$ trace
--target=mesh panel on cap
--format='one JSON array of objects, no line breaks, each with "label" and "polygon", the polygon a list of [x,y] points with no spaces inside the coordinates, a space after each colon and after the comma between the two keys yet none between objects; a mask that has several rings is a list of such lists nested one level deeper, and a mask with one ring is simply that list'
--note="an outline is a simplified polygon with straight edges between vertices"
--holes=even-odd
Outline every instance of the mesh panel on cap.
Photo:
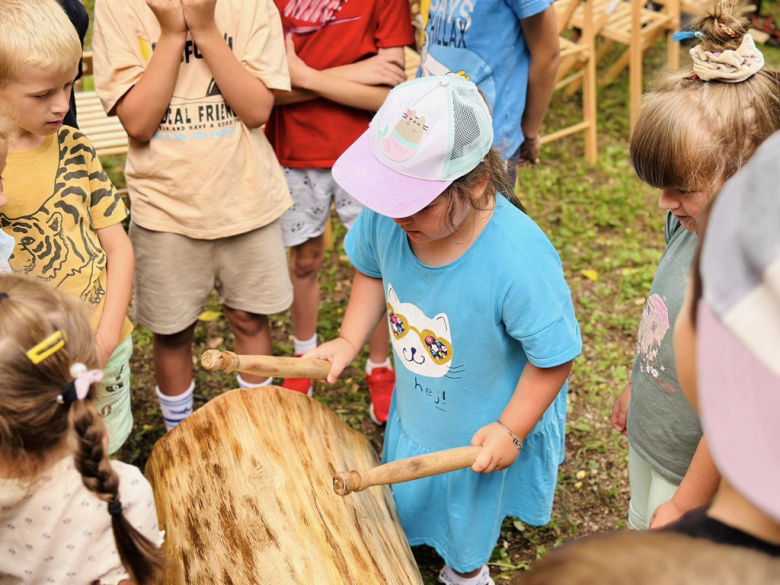
[{"label": "mesh panel on cap", "polygon": [[449,78],[455,91],[449,92],[450,105],[453,118],[448,153],[443,166],[443,175],[445,180],[454,180],[466,174],[472,170],[482,161],[489,151],[493,140],[492,123],[489,111],[475,85],[453,76]]}]

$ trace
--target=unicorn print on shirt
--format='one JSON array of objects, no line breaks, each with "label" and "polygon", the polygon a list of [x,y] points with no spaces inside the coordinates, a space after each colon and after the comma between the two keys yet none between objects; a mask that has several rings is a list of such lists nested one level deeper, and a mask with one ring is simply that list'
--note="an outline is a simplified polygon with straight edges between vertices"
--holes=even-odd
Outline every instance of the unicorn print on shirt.
[{"label": "unicorn print on shirt", "polygon": [[387,299],[387,310],[392,342],[395,352],[407,369],[415,374],[435,378],[446,377],[450,379],[458,379],[463,372],[463,366],[452,366],[455,351],[452,344],[452,334],[448,317],[444,312],[429,318],[414,304],[401,302],[391,284],[388,284]]}]

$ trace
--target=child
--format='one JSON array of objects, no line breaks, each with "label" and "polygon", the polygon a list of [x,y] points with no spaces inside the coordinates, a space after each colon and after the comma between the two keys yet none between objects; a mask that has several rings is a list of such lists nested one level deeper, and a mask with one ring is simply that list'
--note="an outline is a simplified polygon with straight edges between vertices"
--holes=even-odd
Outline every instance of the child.
[{"label": "child", "polygon": [[545,236],[525,214],[510,203],[504,162],[491,146],[493,139],[490,111],[475,85],[454,75],[417,79],[395,87],[365,133],[338,160],[333,170],[335,181],[366,206],[346,238],[345,249],[357,271],[340,336],[306,355],[331,360],[330,383],[349,365],[387,310],[399,376],[385,435],[384,461],[472,444],[483,448],[472,469],[393,486],[396,506],[410,545],[433,545],[447,563],[439,575],[444,584],[491,584],[487,565],[505,515],[517,516],[534,526],[549,522],[559,463],[563,457],[568,372],[581,347],[579,330],[559,258]]},{"label": "child", "polygon": [[132,351],[131,325],[126,315],[130,297],[134,264],[133,249],[122,225],[127,212],[118,194],[103,170],[92,145],[84,135],[63,124],[81,56],[81,47],[76,32],[56,0],[3,0],[0,4],[0,101],[17,120],[20,131],[19,139],[12,146],[4,176],[5,193],[9,203],[0,213],[0,227],[16,239],[16,249],[9,263],[14,271],[29,274],[79,298],[90,306],[90,320],[97,339],[99,357],[106,372],[96,399],[96,406],[106,420],[110,441],[109,452],[113,453],[124,443],[132,429],[129,362]]},{"label": "child", "polygon": [[612,417],[614,429],[628,434],[631,492],[629,523],[636,529],[661,526],[708,502],[717,488],[718,476],[707,449],[698,418],[680,391],[670,335],[683,300],[687,272],[696,244],[697,214],[709,197],[752,156],[758,146],[780,126],[780,74],[762,69],[763,60],[748,32],[748,24],[739,14],[739,8],[726,3],[690,26],[700,34],[700,44],[691,50],[694,65],[661,78],[647,97],[631,141],[631,157],[637,173],[645,182],[662,190],[658,206],[668,211],[665,232],[667,247],[662,257],[647,300],[639,332],[637,355],[628,387],[617,400]]},{"label": "child", "polygon": [[93,402],[101,376],[99,351],[82,308],[75,300],[32,279],[14,275],[2,275],[0,283],[0,453],[0,581],[13,584],[70,583],[112,585],[132,579],[137,584],[153,583],[162,561],[157,548],[162,544],[151,487],[137,468],[108,459],[106,429]]},{"label": "child", "polygon": [[448,72],[455,72],[478,85],[493,111],[494,145],[507,160],[510,185],[514,188],[518,162],[539,163],[540,131],[553,90],[560,57],[560,49],[556,13],[551,0],[481,0],[477,2],[460,2],[456,0],[423,0],[421,12],[423,18],[424,38],[419,75],[443,75]]},{"label": "child", "polygon": [[[279,218],[291,203],[283,173],[260,127],[267,121],[274,100],[270,88],[290,89],[279,13],[271,0],[169,0],[160,3],[143,0],[103,0],[96,5],[94,56],[96,90],[107,112],[118,115],[130,137],[126,176],[133,208],[130,236],[136,252],[135,319],[154,333],[154,367],[162,410],[168,430],[192,412],[194,387],[191,356],[195,324],[216,285],[235,337],[235,351],[245,354],[268,354],[272,352],[268,315],[287,309],[293,300]],[[239,387],[259,386],[272,380],[254,376],[238,376]]]},{"label": "child", "polygon": [[780,560],[772,559],[762,554],[730,546],[720,545],[677,534],[621,531],[595,535],[568,543],[556,548],[534,563],[529,571],[516,574],[508,585],[770,585],[780,585]]},{"label": "child", "polygon": [[780,177],[780,132],[776,134],[759,149],[749,164],[725,185],[712,207],[694,265],[692,278],[675,328],[674,342],[681,388],[694,409],[700,414],[713,459],[722,477],[713,505],[690,513],[667,529],[696,537],[750,549],[780,558],[780,501],[777,496],[780,479],[780,432],[776,421],[780,407],[780,232],[778,225],[780,210],[777,188]]},{"label": "child", "polygon": [[[288,38],[288,61],[293,92],[275,91],[275,105],[266,132],[285,171],[294,206],[281,217],[285,245],[290,247],[290,274],[294,290],[292,307],[295,355],[301,355],[317,346],[316,326],[319,300],[318,274],[324,260],[324,233],[333,200],[342,223],[350,229],[362,207],[333,181],[331,169],[336,160],[367,128],[373,112],[379,109],[391,87],[407,81],[404,70],[404,46],[414,42],[409,1],[403,0],[348,2],[335,11],[320,3],[320,9],[303,10],[308,5],[298,0],[276,0]],[[389,334],[386,326],[381,325],[369,341],[370,355],[366,365],[367,383],[371,398],[371,417],[382,425],[387,419],[395,376],[388,356]],[[312,389],[312,379],[286,379],[282,386],[309,394]]]},{"label": "child", "polygon": [[[18,130],[4,109],[0,107],[0,210],[7,205],[8,201],[4,193],[3,182],[3,173],[6,167],[10,147],[15,141],[18,135]],[[15,242],[14,238],[0,229],[0,274],[13,272],[9,264],[9,259],[13,253]]]}]

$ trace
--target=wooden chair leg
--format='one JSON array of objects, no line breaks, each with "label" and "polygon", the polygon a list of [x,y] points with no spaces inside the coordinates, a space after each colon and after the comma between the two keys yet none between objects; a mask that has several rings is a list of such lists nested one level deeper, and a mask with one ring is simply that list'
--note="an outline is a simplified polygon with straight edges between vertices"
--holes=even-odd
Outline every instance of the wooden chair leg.
[{"label": "wooden chair leg", "polygon": [[597,136],[596,81],[596,65],[595,34],[593,30],[592,15],[592,2],[588,0],[585,4],[585,19],[583,32],[588,46],[588,58],[586,64],[586,70],[583,80],[583,117],[588,126],[585,132],[585,157],[588,162],[595,163],[598,155]]},{"label": "wooden chair leg", "polygon": [[643,84],[642,67],[642,46],[641,31],[640,4],[638,0],[632,0],[632,34],[630,46],[630,70],[629,74],[630,82],[630,129],[632,134],[638,120],[641,106],[641,100]]}]

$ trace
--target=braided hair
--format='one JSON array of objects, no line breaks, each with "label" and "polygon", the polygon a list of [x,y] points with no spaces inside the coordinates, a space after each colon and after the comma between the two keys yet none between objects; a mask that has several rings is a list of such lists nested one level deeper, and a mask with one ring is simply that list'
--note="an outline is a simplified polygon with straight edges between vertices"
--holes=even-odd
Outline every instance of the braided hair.
[{"label": "braided hair", "polygon": [[[163,564],[160,550],[129,523],[122,513],[119,495],[119,477],[112,467],[107,451],[107,433],[102,419],[92,401],[96,389],[93,383],[85,400],[61,400],[74,377],[72,372],[74,364],[81,363],[94,370],[99,368],[94,338],[81,305],[75,300],[42,283],[23,276],[1,275],[0,280],[0,419],[0,460],[13,476],[35,481],[42,471],[71,452],[84,486],[107,504],[107,513],[111,514],[113,532],[121,562],[136,584],[155,583]],[[35,365],[26,352],[59,331],[66,343],[61,348]]]}]

